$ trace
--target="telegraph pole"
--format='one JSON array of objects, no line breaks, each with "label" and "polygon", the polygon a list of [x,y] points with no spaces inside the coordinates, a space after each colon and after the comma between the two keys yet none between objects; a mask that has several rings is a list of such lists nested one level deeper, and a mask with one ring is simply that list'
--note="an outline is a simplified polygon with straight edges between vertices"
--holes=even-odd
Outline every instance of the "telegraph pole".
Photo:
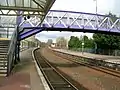
[{"label": "telegraph pole", "polygon": [[98,11],[97,3],[98,4],[97,0],[92,0],[96,2],[96,15]]}]

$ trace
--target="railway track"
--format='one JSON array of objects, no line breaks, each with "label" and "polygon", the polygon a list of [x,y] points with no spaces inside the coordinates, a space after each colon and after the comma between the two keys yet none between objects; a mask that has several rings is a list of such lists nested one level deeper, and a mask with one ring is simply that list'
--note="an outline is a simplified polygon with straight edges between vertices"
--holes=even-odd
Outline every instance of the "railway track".
[{"label": "railway track", "polygon": [[67,79],[55,68],[51,65],[49,61],[45,59],[41,54],[40,56],[40,52],[39,49],[35,51],[34,52],[35,58],[39,67],[43,74],[51,90],[88,90],[86,89],[79,89],[77,88]]},{"label": "railway track", "polygon": [[[54,51],[52,51],[53,53],[59,57],[63,58],[71,61],[80,65],[79,65],[86,66],[95,70],[120,78],[120,72],[119,71],[115,71],[115,70],[109,68],[107,68],[103,66],[99,66],[92,63],[85,62],[83,60],[81,60],[79,58],[81,58],[81,57],[78,57],[77,55],[75,59],[73,58],[73,56],[75,57],[74,55],[70,55],[70,54],[63,53],[64,55],[61,55],[61,52],[56,52],[56,51],[55,52]],[[85,59],[82,57],[82,59]],[[76,60],[77,57],[77,60]],[[79,60],[78,59],[79,59]]]}]

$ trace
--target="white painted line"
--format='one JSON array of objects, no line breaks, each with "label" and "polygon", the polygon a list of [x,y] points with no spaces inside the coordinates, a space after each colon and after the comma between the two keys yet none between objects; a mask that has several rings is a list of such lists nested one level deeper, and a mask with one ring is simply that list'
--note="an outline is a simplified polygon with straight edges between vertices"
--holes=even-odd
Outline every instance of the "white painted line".
[{"label": "white painted line", "polygon": [[37,49],[39,48],[37,48],[32,51],[32,55],[35,65],[36,68],[39,76],[41,80],[45,90],[50,90],[50,88],[43,75],[40,69],[39,70],[39,66],[38,66],[34,56],[34,51]]}]

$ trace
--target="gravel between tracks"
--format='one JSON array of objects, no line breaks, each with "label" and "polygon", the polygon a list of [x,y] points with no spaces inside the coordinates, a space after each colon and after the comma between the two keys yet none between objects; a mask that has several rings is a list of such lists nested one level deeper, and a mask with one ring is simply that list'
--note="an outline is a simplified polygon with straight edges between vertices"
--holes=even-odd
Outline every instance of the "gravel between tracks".
[{"label": "gravel between tracks", "polygon": [[81,84],[85,87],[89,89],[90,90],[120,90],[120,78],[119,78],[106,74],[92,69],[84,66],[76,65],[76,64],[72,62],[57,56],[50,51],[49,49],[45,48],[41,50],[41,52],[46,59],[47,59],[60,70],[65,73],[73,79]]}]

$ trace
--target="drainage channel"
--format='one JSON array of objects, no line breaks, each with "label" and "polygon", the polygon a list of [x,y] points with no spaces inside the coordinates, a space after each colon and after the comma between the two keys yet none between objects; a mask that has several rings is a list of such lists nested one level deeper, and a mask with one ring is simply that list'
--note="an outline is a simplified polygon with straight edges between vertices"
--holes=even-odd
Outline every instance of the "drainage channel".
[{"label": "drainage channel", "polygon": [[49,85],[51,90],[79,90],[70,82],[61,74],[45,59],[41,54],[40,56],[40,52],[39,49],[35,51],[35,58],[39,67],[41,70],[46,80]]}]

